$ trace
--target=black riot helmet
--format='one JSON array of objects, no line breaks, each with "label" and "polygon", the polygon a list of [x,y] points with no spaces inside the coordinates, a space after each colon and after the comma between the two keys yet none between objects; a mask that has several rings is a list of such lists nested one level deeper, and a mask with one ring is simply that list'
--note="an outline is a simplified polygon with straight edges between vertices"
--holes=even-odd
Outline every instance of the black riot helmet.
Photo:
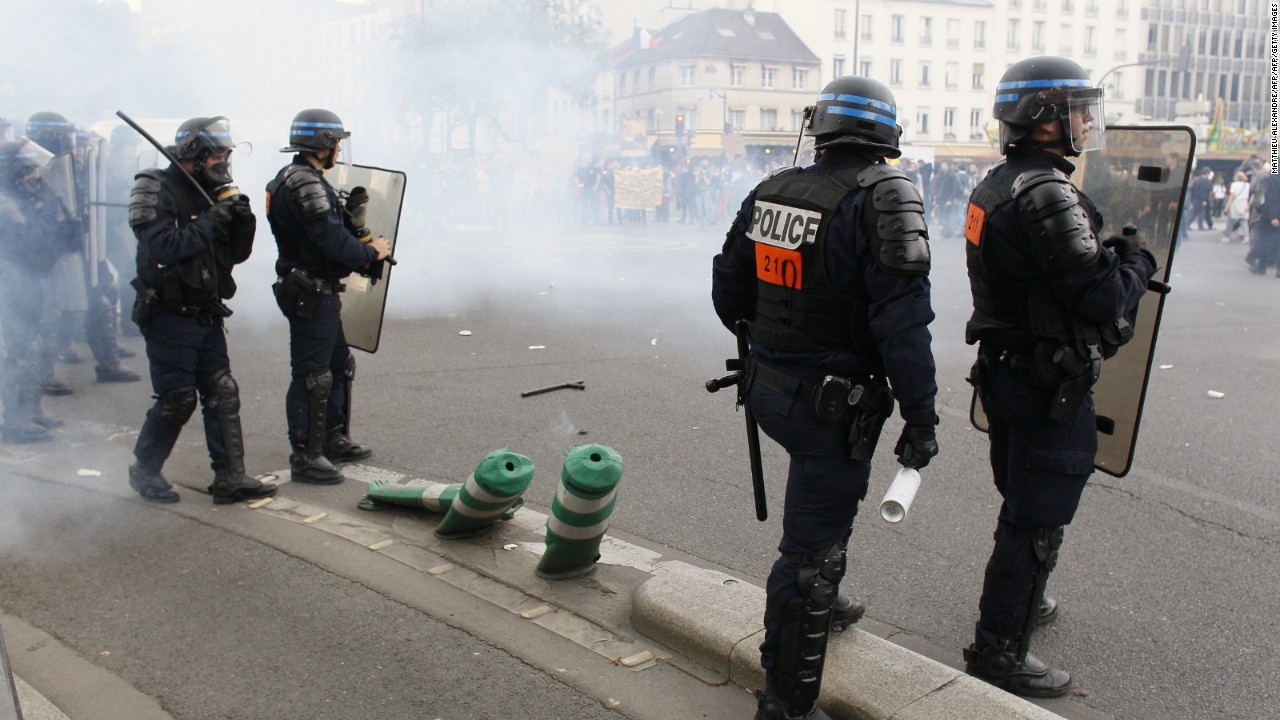
[{"label": "black riot helmet", "polygon": [[28,120],[26,130],[27,137],[55,155],[71,152],[75,145],[75,127],[62,115],[51,112],[39,112],[32,115]]},{"label": "black riot helmet", "polygon": [[293,119],[289,134],[289,144],[280,152],[310,152],[335,148],[342,140],[350,137],[350,133],[344,129],[341,119],[333,112],[322,109],[307,109],[299,112]]},{"label": "black riot helmet", "polygon": [[890,90],[883,84],[870,78],[847,76],[832,80],[821,92],[816,105],[807,109],[808,120],[802,134],[815,137],[815,149],[841,144],[854,145],[888,158],[900,158],[899,140],[901,128],[897,121],[896,101]]},{"label": "black riot helmet", "polygon": [[[1038,124],[1059,122],[1063,130],[1063,141],[1051,145],[1061,145],[1068,156],[1077,156],[1082,152],[1104,148],[1102,89],[1093,87],[1086,70],[1074,61],[1062,57],[1040,56],[1019,61],[1008,68],[997,86],[992,118],[1000,122],[1000,142],[1002,155],[1013,144],[1028,144],[1033,127]],[[1035,146],[1048,146],[1036,140]],[[1073,124],[1072,114],[1078,118]]]},{"label": "black riot helmet", "polygon": [[208,191],[231,183],[230,151],[234,148],[228,121],[224,116],[192,118],[181,124],[175,134],[175,144],[170,150],[178,160],[194,160],[191,173]]}]

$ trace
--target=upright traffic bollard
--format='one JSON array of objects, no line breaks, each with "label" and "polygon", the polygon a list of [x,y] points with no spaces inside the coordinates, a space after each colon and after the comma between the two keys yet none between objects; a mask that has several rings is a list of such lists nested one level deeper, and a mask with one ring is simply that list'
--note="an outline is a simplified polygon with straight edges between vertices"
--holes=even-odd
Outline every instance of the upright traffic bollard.
[{"label": "upright traffic bollard", "polygon": [[435,533],[437,537],[449,539],[467,537],[479,534],[501,521],[516,504],[522,502],[522,496],[532,480],[535,468],[533,462],[527,457],[503,448],[492,452],[483,459],[472,474],[462,485]]},{"label": "upright traffic bollard", "polygon": [[574,447],[567,455],[546,527],[546,550],[536,570],[538,577],[556,580],[579,576],[591,572],[600,556],[599,549],[616,502],[616,487],[623,471],[623,462],[619,453],[611,447],[597,444]]},{"label": "upright traffic bollard", "polygon": [[461,483],[448,484],[433,482],[411,485],[390,483],[384,480],[371,482],[367,487],[365,495],[358,504],[359,508],[366,510],[381,510],[391,505],[422,509],[438,513],[446,513],[462,487]]}]

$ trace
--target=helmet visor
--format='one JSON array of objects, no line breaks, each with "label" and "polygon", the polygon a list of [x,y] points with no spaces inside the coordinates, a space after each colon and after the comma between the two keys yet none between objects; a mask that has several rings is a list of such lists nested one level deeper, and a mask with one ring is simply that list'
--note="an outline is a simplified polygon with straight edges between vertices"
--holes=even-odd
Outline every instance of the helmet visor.
[{"label": "helmet visor", "polygon": [[1067,97],[1067,115],[1062,118],[1063,127],[1068,136],[1073,150],[1080,153],[1105,148],[1105,136],[1103,94],[1102,88],[1088,88],[1069,91]]}]

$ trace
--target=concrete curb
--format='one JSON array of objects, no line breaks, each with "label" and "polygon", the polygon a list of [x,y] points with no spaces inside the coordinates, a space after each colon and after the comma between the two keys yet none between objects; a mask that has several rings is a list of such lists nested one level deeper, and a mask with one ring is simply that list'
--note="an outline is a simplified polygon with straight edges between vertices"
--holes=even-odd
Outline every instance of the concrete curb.
[{"label": "concrete curb", "polygon": [[[829,646],[820,705],[837,717],[877,720],[1061,720],[1060,716],[910,650],[853,628],[833,638]],[[670,560],[634,591],[631,621],[636,630],[747,689],[760,688],[764,680],[757,649],[763,635],[760,619],[765,605],[765,591],[730,575]]]}]

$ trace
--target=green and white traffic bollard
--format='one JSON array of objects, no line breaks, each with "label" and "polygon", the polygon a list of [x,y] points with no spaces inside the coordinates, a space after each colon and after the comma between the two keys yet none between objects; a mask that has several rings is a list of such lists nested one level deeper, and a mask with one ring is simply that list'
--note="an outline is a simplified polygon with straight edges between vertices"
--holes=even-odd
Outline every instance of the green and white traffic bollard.
[{"label": "green and white traffic bollard", "polygon": [[449,539],[468,537],[482,533],[495,524],[509,517],[518,503],[524,502],[522,496],[532,480],[535,468],[533,462],[527,457],[503,448],[487,455],[461,487],[440,524],[435,531],[437,537]]},{"label": "green and white traffic bollard", "polygon": [[401,506],[441,513],[446,513],[462,487],[461,483],[446,484],[433,482],[412,485],[394,484],[384,480],[369,483],[364,497],[358,504],[359,508],[373,511],[385,509],[389,505]]},{"label": "green and white traffic bollard", "polygon": [[616,502],[616,487],[623,471],[623,461],[619,453],[611,447],[597,444],[574,447],[567,455],[562,471],[561,478],[546,525],[546,550],[536,570],[538,577],[555,580],[575,577],[591,572],[600,556],[599,548]]}]

